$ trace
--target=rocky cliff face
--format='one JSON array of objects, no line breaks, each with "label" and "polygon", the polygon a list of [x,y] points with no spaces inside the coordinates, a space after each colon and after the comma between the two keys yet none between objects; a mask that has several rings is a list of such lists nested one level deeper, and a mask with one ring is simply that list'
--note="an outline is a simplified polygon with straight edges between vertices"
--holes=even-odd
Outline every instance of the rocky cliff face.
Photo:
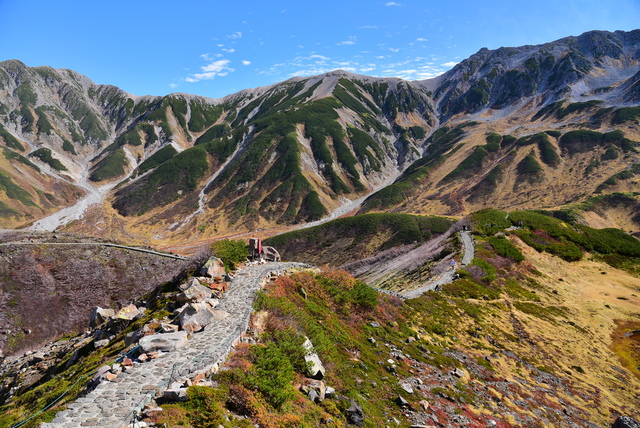
[{"label": "rocky cliff face", "polygon": [[[403,178],[427,164],[449,158],[437,178],[438,183],[471,153],[488,132],[522,137],[563,125],[567,131],[587,126],[605,132],[622,127],[623,137],[633,142],[637,116],[640,31],[626,32],[592,32],[542,45],[492,50],[484,49],[436,79],[416,82],[360,76],[338,71],[309,78],[296,78],[272,86],[242,91],[218,101],[179,93],[161,97],[135,97],[111,86],[98,85],[72,71],[41,67],[29,68],[16,60],[0,63],[0,139],[4,156],[0,164],[0,225],[14,227],[41,218],[86,195],[106,195],[108,204],[72,227],[85,232],[105,217],[117,219],[99,233],[123,235],[127,229],[148,239],[177,240],[200,238],[215,231],[246,230],[318,220],[345,203],[379,190],[404,172]],[[516,166],[488,175],[490,181],[505,173],[517,182],[527,168],[516,168],[528,154],[514,155],[506,142],[487,156],[480,153],[480,167],[465,168],[472,180],[463,191],[481,183],[472,181],[494,170],[485,168],[508,160]],[[524,163],[532,165],[555,150],[562,159],[564,150],[555,136]],[[460,144],[436,144],[439,137],[469,119],[482,123],[450,138]],[[625,143],[626,148],[597,144],[598,150],[618,150],[626,159],[633,156],[633,144]],[[429,209],[444,214],[458,196],[447,190],[445,207]],[[632,165],[618,159],[606,173],[618,173]],[[530,177],[517,187],[523,190],[541,181]],[[406,202],[412,192],[394,192],[394,199]],[[558,163],[574,170],[583,159]],[[63,226],[65,221],[49,222],[47,227]],[[596,161],[591,171],[604,171]]]}]

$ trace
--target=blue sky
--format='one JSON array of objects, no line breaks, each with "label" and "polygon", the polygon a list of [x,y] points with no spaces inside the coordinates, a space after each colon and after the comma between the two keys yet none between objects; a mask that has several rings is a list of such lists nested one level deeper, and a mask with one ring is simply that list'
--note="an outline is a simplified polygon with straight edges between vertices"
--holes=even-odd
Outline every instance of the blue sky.
[{"label": "blue sky", "polygon": [[0,0],[0,60],[18,59],[30,66],[46,65],[76,70],[98,83],[115,85],[135,95],[163,95],[173,92],[183,92],[218,98],[248,88],[272,84],[296,76],[309,76],[336,69],[344,69],[361,74],[386,77],[392,76],[413,80],[435,77],[480,49],[543,43],[592,30],[630,30],[640,28],[640,0],[596,0],[486,1],[446,0],[430,1],[326,0],[322,2],[287,1],[119,0],[104,1],[90,0]]}]

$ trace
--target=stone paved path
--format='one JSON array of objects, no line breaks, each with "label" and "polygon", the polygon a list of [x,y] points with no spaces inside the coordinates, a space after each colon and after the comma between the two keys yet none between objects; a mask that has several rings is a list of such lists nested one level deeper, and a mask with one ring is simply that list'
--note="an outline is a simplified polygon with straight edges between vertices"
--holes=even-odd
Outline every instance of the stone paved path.
[{"label": "stone paved path", "polygon": [[267,263],[263,265],[249,266],[242,270],[231,283],[216,309],[227,311],[230,315],[226,318],[208,326],[204,331],[193,335],[186,346],[150,361],[135,364],[131,372],[119,374],[114,382],[104,381],[95,389],[68,406],[67,410],[59,412],[51,423],[42,424],[40,428],[75,428],[89,426],[104,428],[117,428],[129,426],[134,411],[140,409],[152,399],[159,387],[163,388],[190,375],[208,370],[215,364],[225,359],[240,336],[247,328],[249,317],[256,292],[262,287],[264,279],[272,272],[282,272],[286,270],[307,266],[299,263]]},{"label": "stone paved path", "polygon": [[[451,269],[446,271],[437,277],[433,278],[423,286],[413,290],[404,291],[399,293],[401,298],[409,299],[416,298],[430,290],[434,290],[443,285],[453,282],[455,274],[455,269]],[[460,231],[461,240],[463,245],[463,254],[461,264],[463,266],[469,265],[475,256],[475,242],[469,231]]]}]

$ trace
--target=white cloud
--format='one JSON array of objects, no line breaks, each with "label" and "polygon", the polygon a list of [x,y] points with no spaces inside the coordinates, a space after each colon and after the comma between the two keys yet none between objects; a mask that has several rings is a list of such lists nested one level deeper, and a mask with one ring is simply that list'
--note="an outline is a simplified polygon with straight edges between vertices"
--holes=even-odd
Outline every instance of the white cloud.
[{"label": "white cloud", "polygon": [[349,36],[347,40],[337,43],[338,46],[345,45],[355,45],[356,43],[357,38],[354,36]]},{"label": "white cloud", "polygon": [[386,3],[385,6],[390,7],[394,6],[396,7],[400,7],[404,6],[403,4],[392,1]]},{"label": "white cloud", "polygon": [[443,64],[442,65],[442,66],[447,67],[453,67],[458,64],[458,62],[450,61],[451,62],[447,62]]},{"label": "white cloud", "polygon": [[388,48],[389,51],[390,49],[390,51],[395,53],[400,51],[400,49],[396,48]]},{"label": "white cloud", "polygon": [[426,42],[429,41],[425,38],[417,38],[416,41],[421,42]]},{"label": "white cloud", "polygon": [[170,88],[176,88],[178,85],[174,83],[172,83],[168,85]]},{"label": "white cloud", "polygon": [[308,59],[318,59],[322,61],[327,61],[331,59],[328,57],[317,54],[313,54],[309,56]]},{"label": "white cloud", "polygon": [[203,80],[211,80],[217,77],[223,77],[227,75],[231,72],[235,71],[234,69],[229,67],[230,61],[225,59],[226,60],[219,60],[211,62],[206,65],[201,67],[202,73],[192,74],[185,78],[186,81],[191,83],[196,82]]},{"label": "white cloud", "polygon": [[251,64],[251,61],[246,60],[242,60],[242,64],[246,66]]},{"label": "white cloud", "polygon": [[237,39],[242,38],[242,32],[235,32],[232,34],[227,36],[227,38],[232,39]]},{"label": "white cloud", "polygon": [[235,49],[231,48],[229,49],[222,49],[223,52],[228,53],[234,53],[235,51]]}]

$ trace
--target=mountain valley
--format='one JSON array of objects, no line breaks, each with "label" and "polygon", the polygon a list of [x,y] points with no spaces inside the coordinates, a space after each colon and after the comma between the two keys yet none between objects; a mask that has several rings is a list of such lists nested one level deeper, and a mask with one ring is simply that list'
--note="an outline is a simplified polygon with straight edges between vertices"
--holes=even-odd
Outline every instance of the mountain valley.
[{"label": "mountain valley", "polygon": [[[138,393],[151,397],[144,407],[118,410],[129,419],[120,426],[233,427],[399,426],[404,427],[611,426],[619,416],[640,420],[640,118],[640,30],[625,32],[594,31],[536,46],[482,49],[437,78],[419,81],[363,76],[340,70],[245,90],[217,100],[178,92],[162,97],[133,95],[70,70],[28,66],[17,60],[0,61],[0,407],[1,426],[66,428],[81,423],[70,415],[83,412],[82,426],[101,426],[90,397],[143,378],[146,369],[154,375],[115,397],[121,405]],[[205,306],[225,328],[232,318],[240,324],[220,343],[228,352],[204,368],[173,376],[181,356],[200,352],[208,328],[185,328],[184,312]],[[137,339],[169,333],[193,341],[182,351],[142,352]],[[247,238],[259,237],[279,251],[285,263],[245,263]],[[140,315],[125,321],[88,325],[95,306],[119,310],[133,306]],[[218,257],[227,265],[236,245],[239,270],[206,278],[201,267]],[[326,370],[321,379],[309,375],[304,358],[307,338]],[[185,297],[189,287],[212,294],[210,300]],[[262,290],[237,298],[237,284]],[[180,399],[169,399],[163,390],[180,390]],[[248,307],[234,314],[236,298]],[[194,361],[212,358],[206,348]]]}]

